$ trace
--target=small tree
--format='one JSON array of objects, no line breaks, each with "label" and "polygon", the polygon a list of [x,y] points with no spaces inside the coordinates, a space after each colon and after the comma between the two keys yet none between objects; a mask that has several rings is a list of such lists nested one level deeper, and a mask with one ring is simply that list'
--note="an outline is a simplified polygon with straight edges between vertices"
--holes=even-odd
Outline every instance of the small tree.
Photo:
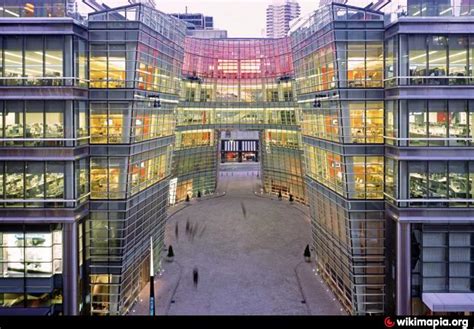
[{"label": "small tree", "polygon": [[190,198],[188,193],[186,196],[186,200],[184,201],[189,202],[190,200]]},{"label": "small tree", "polygon": [[201,191],[198,191],[197,196],[199,198],[201,198]]},{"label": "small tree", "polygon": [[171,258],[174,257],[174,252],[171,244],[168,249],[168,252],[167,257]]},{"label": "small tree", "polygon": [[294,201],[293,196],[291,193],[289,196],[289,201],[292,202]]},{"label": "small tree", "polygon": [[278,197],[280,199],[282,199],[282,194],[281,190],[279,190]]},{"label": "small tree", "polygon": [[304,256],[306,261],[309,262],[311,257],[311,253],[309,247],[309,245],[307,245],[304,251]]}]

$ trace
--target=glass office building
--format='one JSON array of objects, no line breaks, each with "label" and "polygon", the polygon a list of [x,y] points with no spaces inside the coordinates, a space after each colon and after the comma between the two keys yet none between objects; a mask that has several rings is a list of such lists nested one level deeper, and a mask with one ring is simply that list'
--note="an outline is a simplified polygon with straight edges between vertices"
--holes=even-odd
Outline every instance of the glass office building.
[{"label": "glass office building", "polygon": [[[221,158],[234,147],[220,136],[238,130],[257,132],[258,136],[241,144],[232,159],[247,155],[261,163],[262,185],[267,193],[281,194],[310,205],[313,242],[318,270],[350,314],[423,314],[440,311],[432,300],[447,302],[474,290],[473,250],[474,246],[474,123],[474,0],[394,0],[388,3],[379,2],[363,9],[334,3],[318,9],[293,28],[289,37],[274,39],[186,38],[186,25],[175,18],[141,4],[131,5],[90,13],[87,20],[68,9],[69,0],[0,0],[0,314],[73,314],[111,315],[126,314],[149,278],[149,240],[153,237],[155,272],[160,266],[167,206],[191,197],[215,192]],[[459,302],[450,309],[465,311]]]},{"label": "glass office building", "polygon": [[375,314],[384,312],[385,278],[384,231],[384,158],[383,117],[384,101],[383,78],[383,49],[384,25],[383,14],[374,11],[333,4],[321,8],[293,31],[291,35],[293,51],[298,102],[302,113],[302,128],[305,162],[305,178],[307,186],[307,196],[311,209],[313,236],[318,268],[348,311],[355,314]]},{"label": "glass office building", "polygon": [[0,314],[77,314],[82,310],[86,277],[82,238],[88,214],[89,188],[89,127],[88,93],[87,28],[78,21],[66,16],[66,1],[5,1],[0,1],[0,163],[0,310]]},{"label": "glass office building", "polygon": [[141,5],[135,5],[89,14],[90,88],[90,134],[91,138],[90,179],[91,192],[90,215],[85,234],[89,276],[91,314],[125,314],[131,306],[149,278],[150,236],[154,243],[154,264],[159,267],[160,253],[163,248],[165,223],[175,126],[175,112],[179,93],[185,31],[185,24],[175,18]]},{"label": "glass office building", "polygon": [[254,130],[260,132],[263,184],[266,191],[286,195],[292,194],[295,199],[304,201],[304,190],[301,172],[301,160],[300,133],[297,119],[294,89],[292,54],[288,39],[208,39],[186,38],[182,86],[177,121],[174,175],[176,179],[176,201],[184,200],[187,194],[191,197],[214,192],[216,186],[219,157],[220,153],[219,130]]},{"label": "glass office building", "polygon": [[447,302],[448,296],[474,292],[472,258],[474,213],[472,207],[474,196],[473,130],[474,114],[473,72],[474,56],[474,1],[398,1],[396,9],[387,18],[385,37],[385,150],[385,189],[387,234],[390,238],[387,245],[387,277],[395,279],[387,292],[387,311],[395,311],[399,314],[421,314],[440,311],[430,306],[430,300],[434,298]]}]

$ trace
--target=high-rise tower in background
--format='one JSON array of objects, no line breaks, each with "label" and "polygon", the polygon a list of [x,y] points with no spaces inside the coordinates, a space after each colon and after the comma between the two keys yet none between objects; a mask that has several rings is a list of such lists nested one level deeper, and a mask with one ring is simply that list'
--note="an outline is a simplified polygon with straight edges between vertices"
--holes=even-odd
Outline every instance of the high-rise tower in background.
[{"label": "high-rise tower in background", "polygon": [[268,6],[266,13],[266,25],[267,31],[266,35],[270,38],[278,38],[285,37],[288,33],[290,28],[289,25],[290,21],[300,16],[300,5],[294,0],[284,0],[286,1],[282,4],[275,1],[273,4]]}]

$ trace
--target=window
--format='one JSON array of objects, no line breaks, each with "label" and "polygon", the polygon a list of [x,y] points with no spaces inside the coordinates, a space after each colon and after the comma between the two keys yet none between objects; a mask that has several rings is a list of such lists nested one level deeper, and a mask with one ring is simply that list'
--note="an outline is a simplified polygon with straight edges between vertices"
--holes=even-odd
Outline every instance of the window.
[{"label": "window", "polygon": [[[450,78],[449,83],[453,85],[461,85],[468,84],[469,81],[465,78],[469,75],[468,68],[468,37],[458,37],[453,35],[449,37],[449,76],[454,78]],[[474,52],[474,49],[470,50]]]},{"label": "window", "polygon": [[[428,75],[431,77],[445,77],[447,74],[447,38],[443,36],[428,36]],[[434,84],[438,85],[442,84],[446,84],[446,78],[430,78],[428,81],[429,84]]]},{"label": "window", "polygon": [[[409,36],[408,46],[409,48],[409,55],[408,53],[409,61],[409,76],[427,76],[427,56],[426,49],[427,45],[425,36]],[[411,79],[412,84],[422,84],[423,80],[418,78],[416,79]]]},{"label": "window", "polygon": [[427,106],[425,101],[409,101],[408,104],[409,126],[409,130],[410,146],[426,146],[427,144],[428,129],[427,124],[428,119]]},{"label": "window", "polygon": [[41,85],[42,81],[38,79],[43,76],[43,63],[44,65],[43,56],[43,37],[25,37],[25,70],[24,74],[28,79],[26,80],[26,84],[31,85]]}]

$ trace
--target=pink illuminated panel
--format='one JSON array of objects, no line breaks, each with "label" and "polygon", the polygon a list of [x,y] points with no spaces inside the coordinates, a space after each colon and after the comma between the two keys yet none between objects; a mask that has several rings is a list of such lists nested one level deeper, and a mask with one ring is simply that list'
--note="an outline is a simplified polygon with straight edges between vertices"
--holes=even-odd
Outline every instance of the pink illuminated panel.
[{"label": "pink illuminated panel", "polygon": [[202,78],[233,79],[247,79],[274,78],[293,74],[293,64],[289,38],[273,39],[208,39],[186,38],[185,43],[185,53],[183,71],[183,76],[196,76]]}]

